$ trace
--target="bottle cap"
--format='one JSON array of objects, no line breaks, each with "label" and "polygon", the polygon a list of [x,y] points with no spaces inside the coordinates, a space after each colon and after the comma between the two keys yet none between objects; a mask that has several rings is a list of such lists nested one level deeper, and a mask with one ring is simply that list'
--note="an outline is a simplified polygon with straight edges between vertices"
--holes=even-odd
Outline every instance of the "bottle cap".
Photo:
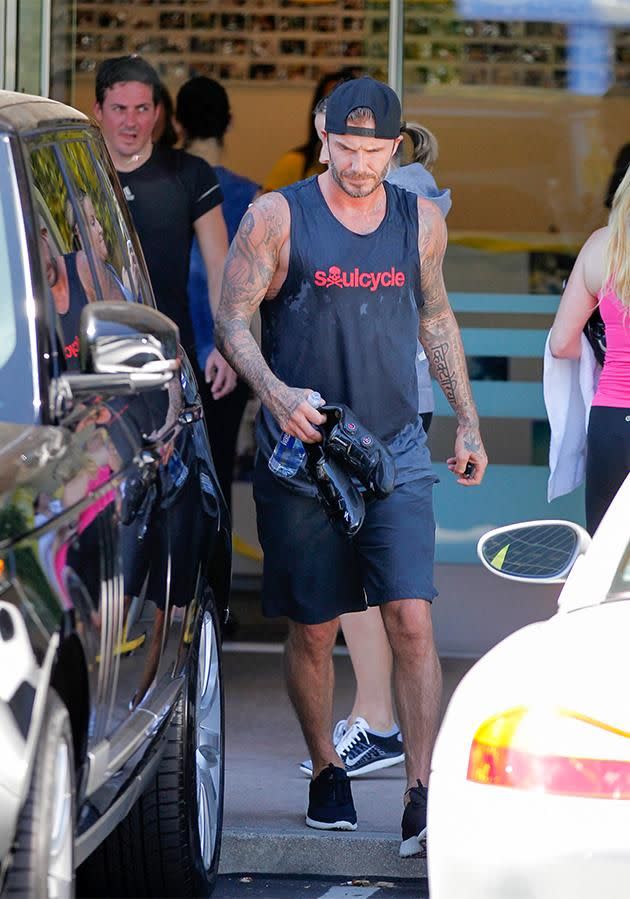
[{"label": "bottle cap", "polygon": [[311,391],[308,396],[307,400],[312,407],[317,408],[322,404],[322,398],[320,393],[316,391]]}]

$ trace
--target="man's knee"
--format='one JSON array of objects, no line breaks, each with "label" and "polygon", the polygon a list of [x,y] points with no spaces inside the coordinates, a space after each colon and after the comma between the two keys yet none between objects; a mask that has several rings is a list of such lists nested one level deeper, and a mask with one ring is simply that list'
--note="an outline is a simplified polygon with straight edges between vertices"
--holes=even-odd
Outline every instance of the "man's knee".
[{"label": "man's knee", "polygon": [[393,601],[385,604],[381,607],[384,622],[394,654],[410,646],[419,647],[426,649],[433,647],[433,634],[430,603],[421,599],[406,599]]},{"label": "man's knee", "polygon": [[289,621],[289,634],[287,644],[287,650],[316,657],[331,653],[336,639],[338,628],[338,618],[325,623],[308,625]]}]

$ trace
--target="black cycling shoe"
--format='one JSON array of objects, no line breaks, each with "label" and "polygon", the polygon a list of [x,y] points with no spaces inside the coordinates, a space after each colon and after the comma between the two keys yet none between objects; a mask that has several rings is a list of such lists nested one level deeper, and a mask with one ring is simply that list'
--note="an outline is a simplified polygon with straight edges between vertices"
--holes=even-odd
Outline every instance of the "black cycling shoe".
[{"label": "black cycling shoe", "polygon": [[352,481],[349,475],[337,461],[329,457],[320,444],[306,444],[306,468],[317,488],[319,500],[335,529],[352,538],[361,527],[365,514],[365,503],[359,491]]},{"label": "black cycling shoe", "polygon": [[426,852],[427,806],[428,790],[417,780],[418,786],[410,788],[408,792],[410,801],[405,807],[402,820],[402,839],[399,852],[401,858],[410,858],[415,856],[422,855]]},{"label": "black cycling shoe", "polygon": [[324,436],[324,446],[326,453],[338,459],[351,474],[357,477],[361,484],[377,498],[385,498],[393,492],[395,479],[395,462],[388,448],[359,421],[351,409],[347,405],[330,403],[322,406],[317,410],[326,415],[326,421],[320,428]]},{"label": "black cycling shoe", "polygon": [[309,803],[306,818],[306,824],[312,828],[324,830],[336,830],[355,831],[357,826],[357,818],[351,792],[351,786],[344,768],[335,767],[331,762],[309,785]]}]

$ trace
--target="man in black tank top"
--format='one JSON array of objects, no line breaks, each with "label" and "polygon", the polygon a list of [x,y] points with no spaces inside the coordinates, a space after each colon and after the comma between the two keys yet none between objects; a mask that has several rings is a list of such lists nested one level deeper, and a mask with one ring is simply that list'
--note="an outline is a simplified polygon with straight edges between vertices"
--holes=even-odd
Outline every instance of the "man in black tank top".
[{"label": "man in black tank top", "polygon": [[53,254],[49,241],[49,235],[46,227],[40,227],[40,244],[45,265],[46,277],[60,322],[64,356],[68,371],[79,370],[79,330],[81,313],[84,306],[96,299],[86,255],[83,251],[79,251],[57,256]]},{"label": "man in black tank top", "polygon": [[[433,639],[430,604],[436,593],[433,581],[434,522],[432,507],[433,472],[418,415],[415,363],[418,337],[423,344],[433,372],[458,417],[455,450],[447,465],[464,487],[480,484],[487,464],[459,331],[443,285],[442,263],[447,241],[445,223],[435,204],[383,182],[400,139],[400,104],[393,90],[367,77],[342,84],[330,95],[325,119],[329,171],[257,200],[245,216],[229,252],[217,322],[217,340],[228,360],[261,398],[263,408],[258,424],[258,455],[254,485],[260,541],[264,551],[263,608],[266,615],[288,615],[290,623],[286,654],[287,686],[306,739],[313,767],[306,824],[321,829],[354,830],[356,817],[347,775],[332,743],[332,653],[340,614],[379,605],[393,653],[395,690],[405,748],[408,785],[400,853],[404,857],[419,854],[425,841],[427,785],[432,747],[438,727],[441,675]],[[314,487],[302,473],[284,483],[270,472],[267,463],[282,430],[307,443],[319,442],[323,415],[306,401],[310,391],[319,391],[326,401],[347,403],[361,421],[388,445],[397,463],[396,486],[388,499],[367,501],[364,525],[352,541],[334,531],[316,499]],[[251,317],[260,306],[263,332],[262,353],[249,333]]]}]

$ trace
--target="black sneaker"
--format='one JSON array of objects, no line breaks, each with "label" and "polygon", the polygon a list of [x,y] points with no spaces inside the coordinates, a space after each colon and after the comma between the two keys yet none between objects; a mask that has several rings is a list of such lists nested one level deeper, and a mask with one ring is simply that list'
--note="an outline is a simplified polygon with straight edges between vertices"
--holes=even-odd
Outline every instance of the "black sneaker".
[{"label": "black sneaker", "polygon": [[[339,734],[339,738],[335,744],[335,748],[346,769],[349,778],[355,777],[398,764],[405,760],[401,735],[399,729],[395,734],[386,737],[376,734],[369,730],[369,726],[366,720],[359,717],[352,726],[344,732]],[[300,770],[307,775],[312,775],[312,765],[310,760],[306,760],[300,766]],[[336,727],[333,742],[337,734]]]},{"label": "black sneaker", "polygon": [[410,788],[408,792],[410,801],[405,807],[402,820],[402,840],[399,852],[401,858],[409,858],[424,854],[426,850],[427,799],[428,793],[427,789],[418,781],[418,786]]},{"label": "black sneaker", "polygon": [[336,767],[331,762],[309,785],[309,803],[306,818],[306,824],[313,828],[324,830],[356,830],[357,824],[357,818],[351,792],[351,786],[345,771],[341,767]]}]

